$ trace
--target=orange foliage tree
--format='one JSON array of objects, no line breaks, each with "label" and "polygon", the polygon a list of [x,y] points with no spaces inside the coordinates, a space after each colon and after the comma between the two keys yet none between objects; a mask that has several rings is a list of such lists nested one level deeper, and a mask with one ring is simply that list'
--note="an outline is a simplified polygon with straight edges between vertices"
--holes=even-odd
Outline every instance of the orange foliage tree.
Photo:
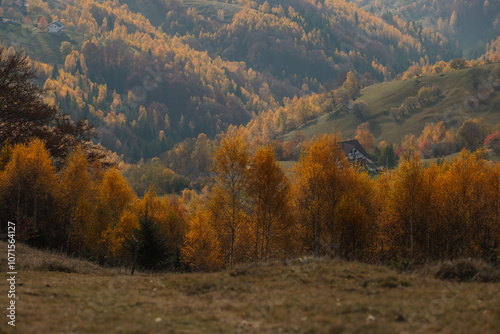
[{"label": "orange foliage tree", "polygon": [[67,229],[67,233],[66,250],[69,250],[73,230],[75,223],[75,219],[79,220],[79,224],[90,219],[90,210],[89,206],[91,201],[91,196],[93,185],[88,172],[89,166],[87,156],[80,147],[68,157],[65,168],[61,171],[61,181],[60,202],[64,210],[64,222]]},{"label": "orange foliage tree", "polygon": [[390,177],[388,186],[383,195],[385,199],[382,210],[379,216],[379,231],[381,240],[385,246],[385,255],[394,258],[400,257],[415,260],[420,260],[428,256],[429,249],[430,225],[435,212],[431,195],[434,189],[435,181],[427,177],[421,164],[419,156],[416,151],[404,153],[398,167]]},{"label": "orange foliage tree", "polygon": [[360,143],[365,149],[370,150],[373,148],[374,142],[374,137],[372,133],[370,132],[369,127],[369,122],[365,122],[365,123],[360,124],[357,128],[355,139],[357,139]]},{"label": "orange foliage tree", "polygon": [[56,233],[59,228],[56,224],[57,220],[54,216],[57,212],[56,194],[59,184],[55,169],[51,163],[51,157],[41,140],[36,139],[26,144],[16,144],[11,153],[10,159],[0,175],[0,201],[2,206],[3,220],[16,222],[19,240],[28,239],[38,234],[42,242],[49,241],[55,245],[61,245],[62,241]]},{"label": "orange foliage tree", "polygon": [[232,135],[227,134],[222,137],[220,144],[213,157],[213,164],[212,171],[214,175],[214,185],[209,202],[210,219],[216,224],[216,228],[219,233],[219,239],[224,248],[227,252],[224,257],[229,266],[241,261],[248,256],[245,244],[246,239],[242,237],[244,231],[248,226],[248,203],[246,199],[246,190],[248,179],[247,166],[248,168],[250,158],[247,146],[240,134]]},{"label": "orange foliage tree", "polygon": [[[306,146],[299,162],[295,168],[294,191],[294,203],[297,220],[300,224],[300,233],[305,252],[313,252],[315,256],[336,252],[348,257],[356,257],[365,252],[367,245],[355,239],[361,234],[367,231],[364,222],[368,214],[366,196],[369,192],[354,188],[358,186],[359,179],[355,177],[355,167],[349,164],[340,146],[340,138],[336,133],[313,140]],[[354,244],[360,247],[354,254],[350,253]],[[354,229],[355,233],[350,232]]]},{"label": "orange foliage tree", "polygon": [[290,209],[289,205],[290,195],[290,186],[287,178],[276,160],[273,149],[271,145],[258,148],[254,156],[251,160],[248,170],[248,188],[247,192],[250,200],[250,211],[252,216],[251,223],[251,228],[253,231],[254,246],[253,253],[254,261],[261,260],[267,261],[268,258],[283,252],[290,244],[294,230],[294,226],[293,221],[290,216]]}]

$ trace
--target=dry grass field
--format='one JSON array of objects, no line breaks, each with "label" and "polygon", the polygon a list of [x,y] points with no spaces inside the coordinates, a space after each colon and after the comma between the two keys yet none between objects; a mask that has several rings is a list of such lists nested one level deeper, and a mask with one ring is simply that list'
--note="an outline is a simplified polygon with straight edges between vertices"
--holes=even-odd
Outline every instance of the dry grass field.
[{"label": "dry grass field", "polygon": [[[0,323],[0,333],[498,333],[500,326],[500,284],[486,281],[498,280],[498,270],[481,262],[465,261],[449,264],[436,264],[416,269],[409,273],[399,273],[387,267],[338,260],[305,258],[282,262],[241,266],[215,273],[155,274],[140,273],[135,276],[126,275],[125,271],[105,269],[89,263],[50,253],[34,251],[26,247],[18,247],[17,303],[16,328],[7,325],[5,314]],[[4,311],[7,304],[7,276],[4,271],[1,286],[0,302]],[[466,282],[436,279],[437,275],[444,278],[463,278]],[[7,249],[6,243],[1,242],[0,247]],[[3,255],[2,268],[6,267]]]}]

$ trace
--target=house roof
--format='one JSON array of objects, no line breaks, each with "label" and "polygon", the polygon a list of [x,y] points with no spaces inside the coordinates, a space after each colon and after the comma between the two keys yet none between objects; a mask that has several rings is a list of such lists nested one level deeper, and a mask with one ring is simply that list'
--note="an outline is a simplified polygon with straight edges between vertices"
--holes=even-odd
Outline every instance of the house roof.
[{"label": "house roof", "polygon": [[63,28],[64,26],[61,22],[57,20],[58,21],[55,21],[49,24],[51,25],[55,25],[59,27],[59,28]]},{"label": "house roof", "polygon": [[359,142],[358,140],[354,139],[355,140],[350,140],[341,142],[342,149],[346,155],[352,152],[352,151],[355,147],[359,152],[365,156],[369,156],[368,155],[367,153]]}]

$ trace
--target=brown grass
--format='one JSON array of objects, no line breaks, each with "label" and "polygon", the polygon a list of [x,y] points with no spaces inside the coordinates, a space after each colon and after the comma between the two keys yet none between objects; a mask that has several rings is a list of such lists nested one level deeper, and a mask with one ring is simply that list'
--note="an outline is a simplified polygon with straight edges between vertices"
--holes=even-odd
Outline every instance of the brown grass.
[{"label": "brown grass", "polygon": [[[49,271],[69,273],[88,274],[110,274],[118,269],[111,270],[100,266],[91,262],[70,257],[54,251],[45,251],[35,249],[20,243],[17,243],[15,252],[16,256],[16,267],[17,271]],[[0,264],[3,268],[7,268],[7,256],[5,255],[0,258]],[[7,248],[7,242],[0,242],[0,249],[2,249],[4,254],[6,254]]]},{"label": "brown grass", "polygon": [[[18,272],[17,333],[403,333],[495,333],[500,327],[500,285],[496,283],[459,283],[441,280],[434,277],[440,266],[435,265],[404,274],[400,274],[386,267],[328,259],[301,258],[285,263],[278,262],[245,265],[215,273],[163,274],[133,276],[107,272],[88,274],[28,270]],[[12,332],[4,319],[0,324],[0,332]],[[6,293],[1,293],[0,305],[7,305]],[[5,292],[7,287],[3,277],[0,290]]]}]

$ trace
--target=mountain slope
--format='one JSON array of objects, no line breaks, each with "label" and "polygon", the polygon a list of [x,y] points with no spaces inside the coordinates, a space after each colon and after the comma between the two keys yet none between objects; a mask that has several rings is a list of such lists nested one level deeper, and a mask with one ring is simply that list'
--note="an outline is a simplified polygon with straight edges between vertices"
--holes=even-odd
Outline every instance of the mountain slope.
[{"label": "mountain slope", "polygon": [[484,52],[485,44],[500,34],[500,2],[493,0],[441,0],[437,1],[429,0],[408,1],[392,0],[385,1],[371,0],[348,0],[374,13],[389,18],[396,14],[406,21],[421,24],[425,27],[430,28],[443,34],[451,41],[458,43],[465,57],[471,59],[479,57]]},{"label": "mountain slope", "polygon": [[[5,15],[25,24],[18,26],[0,25],[0,36],[11,36],[1,41],[19,50],[23,47],[38,63],[41,84],[54,89],[47,100],[58,105],[75,119],[88,118],[102,129],[101,141],[106,147],[133,162],[158,156],[184,139],[206,133],[211,137],[233,125],[246,124],[262,113],[282,108],[289,100],[339,87],[352,70],[359,80],[370,82],[384,80],[404,71],[414,61],[433,61],[453,58],[457,52],[443,36],[421,26],[412,25],[397,19],[389,21],[344,1],[311,2],[303,0],[269,2],[240,0],[237,4],[200,0],[182,2],[175,0],[162,1],[138,0],[96,2],[79,0],[66,3],[38,0],[28,0],[27,10],[9,2],[3,2]],[[46,23],[57,19],[65,24],[65,32],[59,36],[45,33]],[[27,38],[13,38],[28,31]]]},{"label": "mountain slope", "polygon": [[[370,121],[370,128],[377,141],[386,141],[392,143],[399,143],[406,134],[412,133],[416,135],[420,134],[426,124],[443,120],[448,128],[459,126],[463,120],[470,118],[483,118],[485,123],[493,127],[500,123],[500,64],[492,64],[481,67],[481,82],[478,96],[482,99],[478,104],[474,98],[471,69],[465,69],[406,80],[387,82],[373,85],[363,90],[357,100],[362,100],[368,104],[369,110],[361,119],[351,114],[336,115],[326,114],[291,132],[285,136],[285,140],[291,140],[297,132],[301,131],[308,136],[331,132],[335,127],[342,133],[343,138],[353,138],[358,125],[366,121]],[[420,89],[425,86],[441,88],[441,96],[437,101],[424,103],[417,111],[413,111],[408,115],[401,115],[397,121],[389,114],[390,108],[398,108],[408,97],[417,96]]]}]

